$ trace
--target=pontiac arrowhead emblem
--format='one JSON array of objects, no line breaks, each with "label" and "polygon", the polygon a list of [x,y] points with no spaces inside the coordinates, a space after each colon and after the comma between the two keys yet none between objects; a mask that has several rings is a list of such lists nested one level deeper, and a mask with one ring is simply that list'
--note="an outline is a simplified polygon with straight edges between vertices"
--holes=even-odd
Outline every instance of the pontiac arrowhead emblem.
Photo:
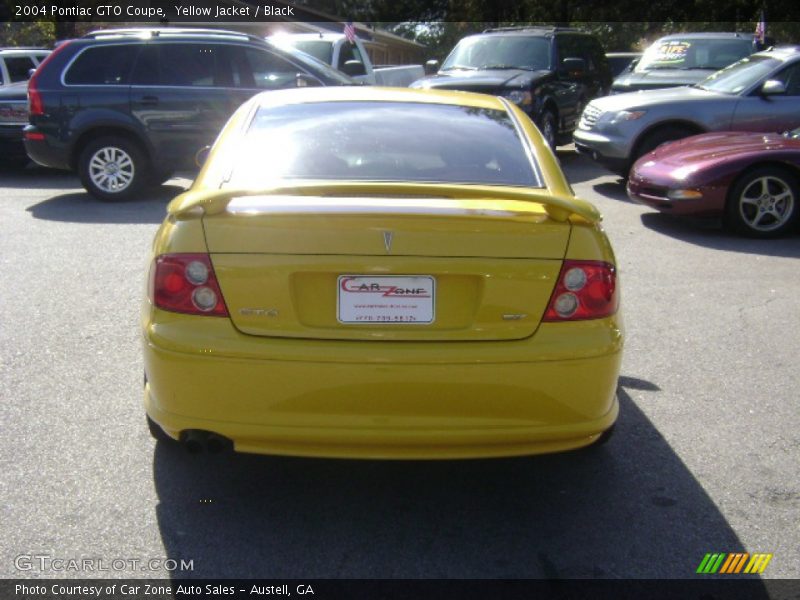
[{"label": "pontiac arrowhead emblem", "polygon": [[390,253],[393,239],[393,231],[383,231],[383,235],[385,248],[387,253]]}]

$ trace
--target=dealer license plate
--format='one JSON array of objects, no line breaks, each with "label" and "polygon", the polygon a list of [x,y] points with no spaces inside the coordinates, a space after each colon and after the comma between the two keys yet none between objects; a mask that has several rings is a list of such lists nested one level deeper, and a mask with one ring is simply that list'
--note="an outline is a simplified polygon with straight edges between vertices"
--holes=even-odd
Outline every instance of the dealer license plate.
[{"label": "dealer license plate", "polygon": [[340,323],[353,324],[431,324],[435,318],[435,278],[431,276],[380,276],[340,275],[337,281],[337,318]]}]

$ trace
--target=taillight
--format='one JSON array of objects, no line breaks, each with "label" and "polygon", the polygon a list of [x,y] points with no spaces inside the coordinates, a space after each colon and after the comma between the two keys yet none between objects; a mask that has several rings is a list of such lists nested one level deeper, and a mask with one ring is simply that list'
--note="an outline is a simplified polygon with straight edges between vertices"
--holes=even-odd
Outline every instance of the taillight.
[{"label": "taillight", "polygon": [[36,68],[33,75],[28,82],[28,93],[29,115],[43,115],[45,112],[42,96],[38,88],[37,80],[44,67],[61,51],[69,45],[70,41],[62,43],[53,50]]},{"label": "taillight", "polygon": [[36,76],[35,73],[29,81],[28,86],[28,92],[29,116],[44,115],[44,106],[41,94],[38,90],[36,80]]},{"label": "taillight", "polygon": [[558,281],[543,319],[550,322],[595,319],[610,316],[616,312],[618,305],[618,293],[616,283],[616,270],[614,266],[604,262],[592,261],[564,260]]},{"label": "taillight", "polygon": [[150,299],[156,307],[165,310],[196,315],[223,316],[229,315],[208,254],[165,254],[157,257],[151,268],[149,290]]}]

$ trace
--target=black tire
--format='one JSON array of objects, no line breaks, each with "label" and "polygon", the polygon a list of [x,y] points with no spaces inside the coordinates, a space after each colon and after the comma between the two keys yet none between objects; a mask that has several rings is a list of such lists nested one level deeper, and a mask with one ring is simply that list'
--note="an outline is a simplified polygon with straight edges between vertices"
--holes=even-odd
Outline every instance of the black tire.
[{"label": "black tire", "polygon": [[556,151],[558,130],[557,119],[555,113],[550,109],[545,109],[541,115],[539,127],[541,133],[547,143],[553,151]]},{"label": "black tire", "polygon": [[745,236],[764,239],[778,237],[787,233],[794,227],[798,219],[798,204],[800,200],[800,183],[797,176],[787,169],[777,166],[763,166],[748,172],[741,176],[729,190],[725,211],[725,224],[731,229]]},{"label": "black tire", "polygon": [[114,137],[108,136],[94,139],[83,148],[78,159],[78,173],[84,187],[90,194],[103,201],[119,201],[131,199],[139,193],[150,181],[150,171],[149,164],[141,148],[135,143],[123,137]]},{"label": "black tire", "polygon": [[674,127],[663,127],[646,134],[644,138],[638,143],[633,158],[632,156],[631,165],[641,157],[665,143],[685,138],[698,133],[690,128],[679,126]]},{"label": "black tire", "polygon": [[154,421],[146,414],[146,419],[148,427],[151,437],[157,441],[171,442],[174,441],[169,435],[165,433],[163,429]]}]

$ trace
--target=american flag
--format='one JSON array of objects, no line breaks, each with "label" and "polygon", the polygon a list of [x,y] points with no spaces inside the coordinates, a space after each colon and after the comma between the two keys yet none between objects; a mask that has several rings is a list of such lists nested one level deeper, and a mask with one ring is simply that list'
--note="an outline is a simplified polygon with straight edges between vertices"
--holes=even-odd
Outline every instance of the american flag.
[{"label": "american flag", "polygon": [[346,38],[351,44],[355,43],[356,39],[356,32],[352,21],[348,21],[344,26],[344,34]]},{"label": "american flag", "polygon": [[766,29],[766,25],[763,8],[760,13],[759,20],[757,23],[755,31],[755,36],[759,44],[765,44]]}]

